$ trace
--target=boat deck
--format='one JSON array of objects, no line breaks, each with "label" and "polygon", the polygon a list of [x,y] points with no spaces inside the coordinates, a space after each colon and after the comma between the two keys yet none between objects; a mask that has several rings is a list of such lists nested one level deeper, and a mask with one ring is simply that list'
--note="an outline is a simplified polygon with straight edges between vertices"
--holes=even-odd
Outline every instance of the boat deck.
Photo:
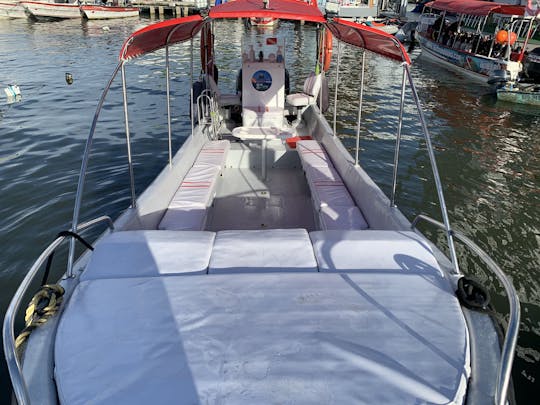
[{"label": "boat deck", "polygon": [[206,226],[207,230],[216,231],[230,229],[264,229],[303,228],[309,231],[315,230],[313,207],[310,197],[310,192],[302,170],[298,169],[274,168],[268,168],[265,180],[261,179],[260,172],[249,168],[225,168],[218,184],[216,193]]}]

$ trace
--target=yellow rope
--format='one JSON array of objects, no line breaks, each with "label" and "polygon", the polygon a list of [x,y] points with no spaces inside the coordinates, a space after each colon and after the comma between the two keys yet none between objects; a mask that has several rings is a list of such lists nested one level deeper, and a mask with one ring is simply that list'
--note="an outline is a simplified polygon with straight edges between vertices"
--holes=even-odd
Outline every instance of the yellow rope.
[{"label": "yellow rope", "polygon": [[50,317],[56,313],[62,301],[64,292],[64,288],[56,284],[54,285],[44,285],[33,297],[29,303],[25,313],[25,327],[17,337],[15,343],[17,349],[23,344],[34,329],[48,321]]}]

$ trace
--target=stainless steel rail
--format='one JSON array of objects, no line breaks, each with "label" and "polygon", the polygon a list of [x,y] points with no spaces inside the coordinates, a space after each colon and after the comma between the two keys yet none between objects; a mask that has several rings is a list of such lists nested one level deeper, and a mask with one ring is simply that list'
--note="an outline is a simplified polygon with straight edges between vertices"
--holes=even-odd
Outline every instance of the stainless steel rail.
[{"label": "stainless steel rail", "polygon": [[[78,224],[84,186],[89,158],[97,122],[107,94],[123,63],[119,63],[116,67],[107,85],[103,91],[94,115],[90,131],[86,143],[81,166],[78,182],[72,221],[72,231],[76,232],[78,228]],[[70,243],[67,268],[68,277],[72,275],[72,270],[74,261],[75,247],[75,241],[72,239]]]},{"label": "stainless steel rail", "polygon": [[406,72],[413,98],[417,108],[421,125],[432,170],[442,216],[445,227],[448,246],[449,247],[450,257],[456,274],[460,274],[459,265],[457,259],[453,238],[453,233],[450,224],[445,200],[444,195],[433,148],[431,141],[431,137],[428,129],[423,111],[420,104],[420,100],[410,72],[409,66],[405,63],[403,67]]},{"label": "stainless steel rail", "polygon": [[[19,405],[25,405],[30,404],[28,390],[22,372],[22,365],[17,356],[14,331],[15,317],[19,310],[23,298],[41,267],[48,258],[62,243],[66,238],[66,236],[60,236],[53,241],[42,253],[34,263],[19,286],[12,299],[7,309],[3,325],[3,343],[5,356],[15,396]],[[107,222],[110,229],[114,229],[113,223],[110,217],[106,216],[102,216],[79,225],[76,230],[79,231],[89,228],[102,222]]]},{"label": "stainless steel rail", "polygon": [[[506,292],[509,303],[509,317],[508,324],[501,352],[501,360],[498,369],[498,373],[495,397],[495,404],[500,405],[506,404],[506,399],[511,376],[512,367],[519,329],[520,315],[520,308],[519,299],[513,285],[503,271],[489,256],[489,255],[465,235],[453,229],[452,234],[478,256],[497,277],[502,284]],[[446,230],[446,226],[442,223],[424,215],[418,215],[412,223],[411,227],[415,229],[417,224],[421,219],[441,229]]]}]

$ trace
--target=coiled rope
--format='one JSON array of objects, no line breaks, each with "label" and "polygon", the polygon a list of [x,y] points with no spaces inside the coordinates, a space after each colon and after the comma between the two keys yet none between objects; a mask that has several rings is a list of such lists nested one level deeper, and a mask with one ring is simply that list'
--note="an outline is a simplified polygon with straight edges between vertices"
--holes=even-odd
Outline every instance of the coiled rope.
[{"label": "coiled rope", "polygon": [[39,326],[47,322],[58,310],[62,301],[63,297],[65,291],[63,287],[57,284],[51,285],[43,285],[39,291],[35,294],[28,305],[25,315],[25,327],[17,337],[15,343],[17,350],[26,341],[31,332]]}]

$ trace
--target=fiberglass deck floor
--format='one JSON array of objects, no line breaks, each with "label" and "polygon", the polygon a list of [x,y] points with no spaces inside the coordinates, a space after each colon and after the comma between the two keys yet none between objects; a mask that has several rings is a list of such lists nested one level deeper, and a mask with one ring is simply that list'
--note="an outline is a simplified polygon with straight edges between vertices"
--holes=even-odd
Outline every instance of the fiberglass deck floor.
[{"label": "fiberglass deck floor", "polygon": [[303,228],[309,231],[315,230],[315,226],[312,203],[310,197],[310,192],[303,173],[302,169],[293,169],[269,168],[264,183],[260,177],[260,171],[247,168],[225,168],[219,182],[213,206],[210,211],[207,223],[206,230],[215,231],[231,229],[242,229],[247,230],[256,229]]}]

